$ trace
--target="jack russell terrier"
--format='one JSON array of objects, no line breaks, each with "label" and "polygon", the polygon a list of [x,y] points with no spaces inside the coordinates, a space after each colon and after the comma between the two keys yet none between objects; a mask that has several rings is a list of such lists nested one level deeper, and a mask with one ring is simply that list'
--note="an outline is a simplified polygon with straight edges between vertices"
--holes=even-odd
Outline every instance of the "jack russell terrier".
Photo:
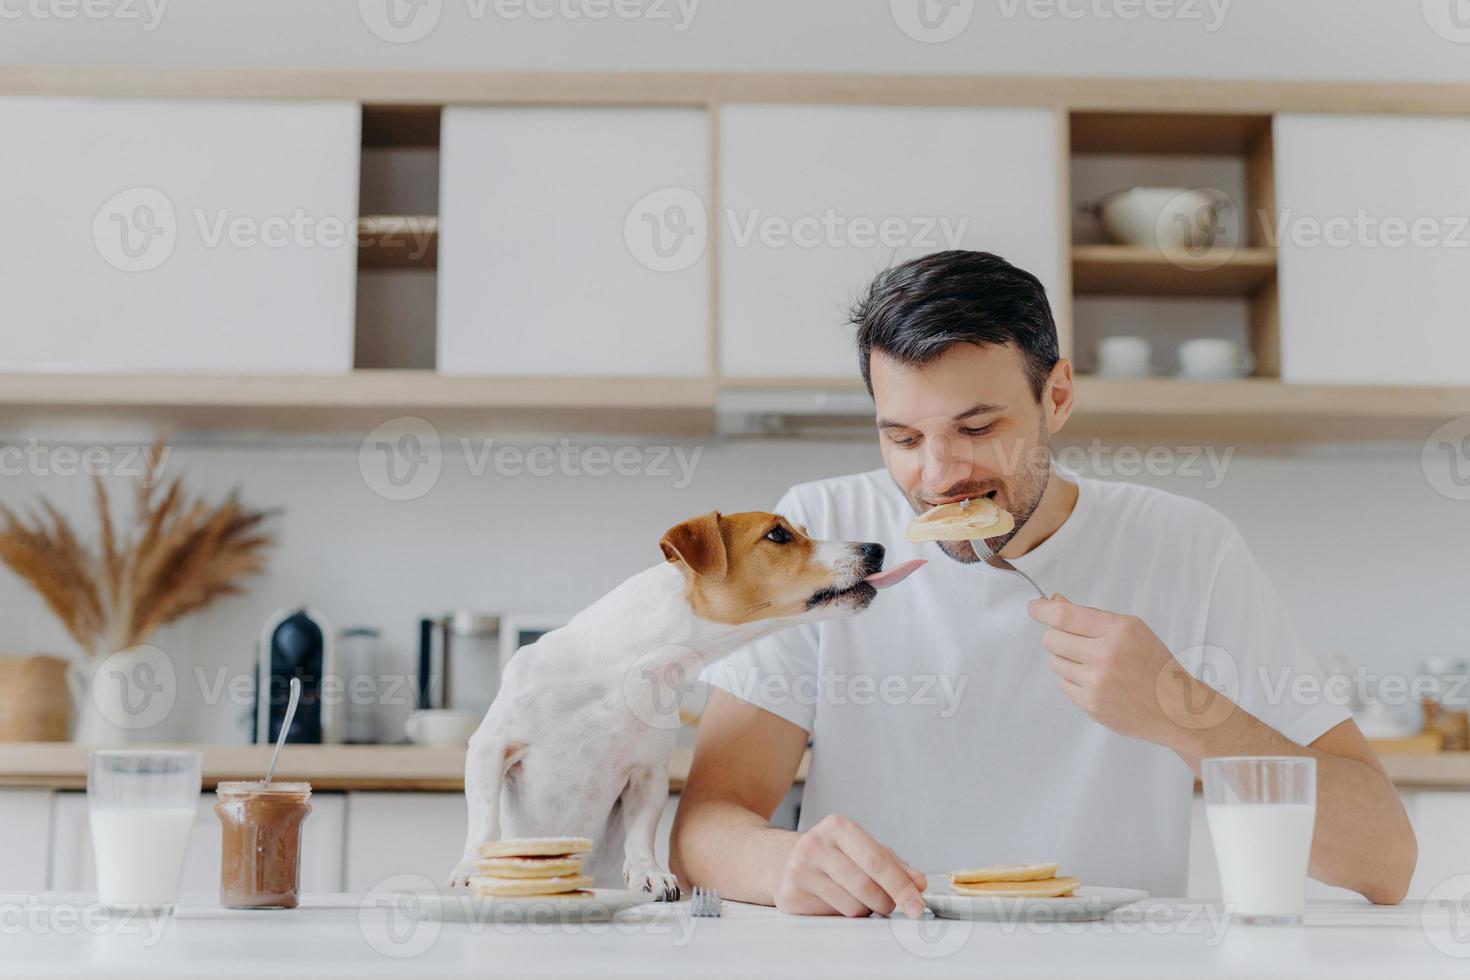
[{"label": "jack russell terrier", "polygon": [[668,763],[675,743],[678,694],[704,666],[765,635],[797,624],[852,615],[868,607],[878,590],[898,583],[925,562],[915,559],[881,572],[885,548],[877,543],[819,542],[779,515],[756,512],[722,515],[714,511],[672,527],[659,542],[667,561],[633,576],[566,624],[518,651],[506,667],[499,693],[469,744],[465,777],[469,828],[463,856],[450,875],[450,886],[467,885],[475,873],[481,843],[504,838],[574,836],[594,841],[586,872],[605,888],[620,878],[629,888],[651,892],[663,901],[679,899],[677,878],[655,864],[655,832],[668,795]]}]

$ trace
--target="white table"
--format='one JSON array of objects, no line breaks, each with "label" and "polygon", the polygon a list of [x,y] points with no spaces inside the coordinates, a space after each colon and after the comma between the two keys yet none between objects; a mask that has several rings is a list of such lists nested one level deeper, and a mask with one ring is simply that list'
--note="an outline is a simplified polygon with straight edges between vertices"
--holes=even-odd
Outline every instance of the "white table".
[{"label": "white table", "polygon": [[1304,928],[1222,927],[1219,908],[1181,900],[1150,900],[1099,924],[990,923],[790,917],[768,909],[727,902],[721,919],[692,919],[686,903],[633,910],[601,925],[409,923],[370,901],[343,895],[317,899],[292,912],[230,912],[219,909],[212,896],[188,896],[172,921],[105,925],[87,896],[0,894],[0,976],[32,978],[70,976],[181,978],[479,977],[701,977],[1059,977],[1260,977],[1401,978],[1470,976],[1470,914],[1463,913],[1457,929],[1447,910],[1426,910],[1417,902],[1386,910],[1349,902],[1311,902]]}]

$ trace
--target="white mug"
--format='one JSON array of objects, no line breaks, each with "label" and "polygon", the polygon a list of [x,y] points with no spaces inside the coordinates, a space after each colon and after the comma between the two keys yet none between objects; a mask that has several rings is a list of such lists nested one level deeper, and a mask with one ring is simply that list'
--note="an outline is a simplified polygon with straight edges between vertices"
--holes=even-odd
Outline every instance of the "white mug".
[{"label": "white mug", "polygon": [[1253,359],[1250,353],[1235,341],[1222,338],[1198,338],[1179,344],[1178,355],[1182,377],[1202,379],[1227,379],[1248,376],[1253,368]]},{"label": "white mug", "polygon": [[1113,336],[1104,338],[1098,342],[1096,350],[1097,358],[1097,373],[1104,376],[1117,377],[1136,377],[1149,375],[1150,369],[1151,345],[1146,338],[1134,336]]},{"label": "white mug", "polygon": [[405,722],[405,733],[412,742],[421,745],[443,747],[459,747],[465,745],[478,726],[478,719],[466,712],[449,709],[425,709],[411,713]]}]

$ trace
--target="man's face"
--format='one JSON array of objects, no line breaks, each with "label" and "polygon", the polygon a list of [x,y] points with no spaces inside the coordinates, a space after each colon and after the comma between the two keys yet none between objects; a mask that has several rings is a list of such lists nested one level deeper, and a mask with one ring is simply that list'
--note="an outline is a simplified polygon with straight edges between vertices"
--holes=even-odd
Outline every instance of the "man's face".
[{"label": "man's face", "polygon": [[[919,367],[899,363],[877,352],[872,354],[870,370],[882,451],[888,471],[917,514],[952,501],[989,495],[1016,518],[1016,529],[988,542],[998,552],[1026,523],[1041,500],[1050,472],[1049,440],[1054,428],[1053,414],[1042,407],[1051,404],[1050,385],[1040,404],[1033,394],[1022,353],[1012,345],[977,346],[959,342],[930,364]],[[939,543],[948,556],[963,563],[977,561],[972,545],[964,541]]]}]

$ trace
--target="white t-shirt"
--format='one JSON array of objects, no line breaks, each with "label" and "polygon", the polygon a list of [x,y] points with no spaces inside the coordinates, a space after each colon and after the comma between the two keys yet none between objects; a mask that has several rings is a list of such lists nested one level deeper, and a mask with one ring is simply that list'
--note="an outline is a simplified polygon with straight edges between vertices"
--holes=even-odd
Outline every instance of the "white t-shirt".
[{"label": "white t-shirt", "polygon": [[[1061,694],[1040,639],[1046,628],[1026,614],[1033,591],[1020,578],[984,565],[960,565],[929,544],[910,544],[903,533],[914,513],[884,470],[796,486],[775,508],[819,539],[875,541],[887,546],[886,567],[919,556],[930,563],[854,617],[798,627],[769,636],[704,671],[707,681],[812,733],[812,756],[799,822],[804,830],[834,812],[848,815],[918,868],[929,873],[976,865],[1053,861],[1088,884],[1144,888],[1156,896],[1185,895],[1193,774],[1174,751],[1118,735],[1096,723]],[[1050,594],[1061,592],[1074,602],[1141,617],[1186,668],[1286,737],[1305,746],[1350,716],[1336,703],[1294,701],[1292,678],[1322,673],[1296,635],[1279,598],[1231,522],[1205,504],[1152,489],[1065,475],[1080,487],[1075,511],[1047,541],[1014,563]]]}]

